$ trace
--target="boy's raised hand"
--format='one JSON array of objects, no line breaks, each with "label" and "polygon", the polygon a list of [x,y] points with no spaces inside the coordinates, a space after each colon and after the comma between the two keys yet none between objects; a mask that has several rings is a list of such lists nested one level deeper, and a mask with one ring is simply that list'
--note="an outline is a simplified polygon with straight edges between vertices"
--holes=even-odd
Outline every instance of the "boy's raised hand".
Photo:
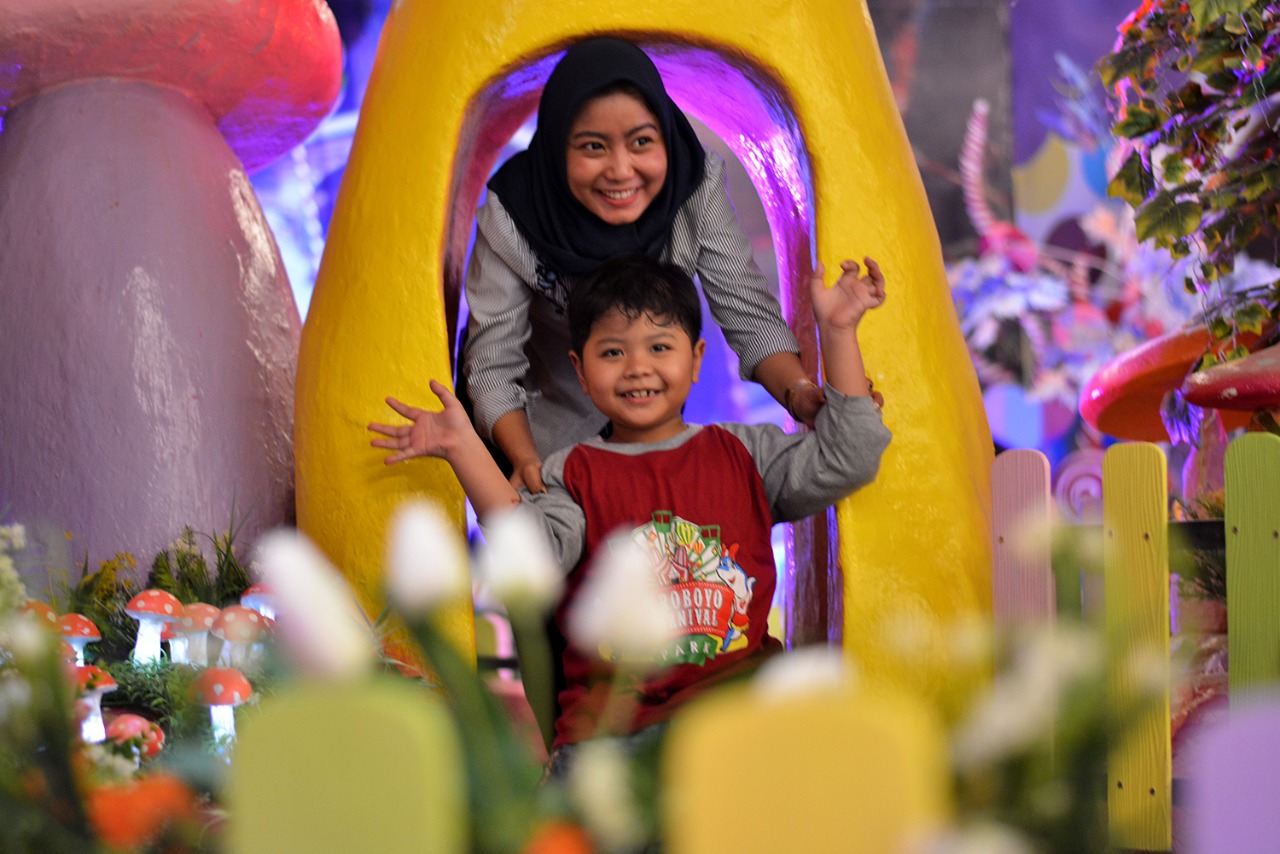
[{"label": "boy's raised hand", "polygon": [[444,405],[443,411],[427,411],[406,404],[392,397],[385,398],[388,405],[399,414],[410,420],[409,424],[390,425],[370,422],[368,430],[386,437],[371,439],[371,446],[395,451],[383,461],[389,465],[422,456],[447,458],[450,451],[475,430],[459,400],[441,383],[433,379],[429,386]]},{"label": "boy's raised hand", "polygon": [[871,257],[865,257],[867,275],[860,275],[861,267],[856,261],[846,260],[841,263],[842,275],[831,288],[826,287],[824,282],[825,268],[820,261],[810,280],[810,294],[815,317],[820,325],[838,329],[855,329],[866,312],[881,305],[885,299],[885,280],[878,264]]}]

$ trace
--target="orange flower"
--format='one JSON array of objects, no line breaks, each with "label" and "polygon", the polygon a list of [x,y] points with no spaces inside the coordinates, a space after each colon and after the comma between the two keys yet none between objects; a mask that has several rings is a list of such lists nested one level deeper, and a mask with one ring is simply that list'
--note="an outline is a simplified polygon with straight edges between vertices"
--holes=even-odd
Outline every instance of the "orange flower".
[{"label": "orange flower", "polygon": [[109,846],[125,849],[141,846],[153,840],[167,827],[173,824],[195,820],[197,816],[195,795],[181,780],[169,774],[154,774],[123,784],[98,787],[89,792],[87,804],[90,821],[100,839]]},{"label": "orange flower", "polygon": [[595,854],[589,837],[581,827],[565,821],[553,821],[542,825],[522,851],[522,854]]}]

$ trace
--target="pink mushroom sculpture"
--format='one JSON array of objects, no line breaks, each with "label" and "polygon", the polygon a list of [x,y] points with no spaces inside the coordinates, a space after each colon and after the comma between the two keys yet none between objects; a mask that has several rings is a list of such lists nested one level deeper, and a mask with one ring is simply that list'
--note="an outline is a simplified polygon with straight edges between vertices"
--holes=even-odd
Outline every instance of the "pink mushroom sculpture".
[{"label": "pink mushroom sculpture", "polygon": [[137,744],[135,758],[139,760],[150,760],[159,754],[163,748],[165,737],[162,728],[155,722],[136,714],[128,713],[115,716],[106,725],[105,738],[120,745],[135,739]]},{"label": "pink mushroom sculpture", "polygon": [[292,511],[292,410],[299,317],[276,245],[246,174],[293,148],[317,126],[341,92],[341,42],[332,12],[317,0],[0,0],[0,295],[5,307],[0,313],[0,428],[8,464],[0,468],[0,489],[19,518],[56,519],[89,542],[126,544],[135,551],[155,552],[185,525],[216,531],[232,505],[255,508],[242,527],[245,536],[286,521]]}]

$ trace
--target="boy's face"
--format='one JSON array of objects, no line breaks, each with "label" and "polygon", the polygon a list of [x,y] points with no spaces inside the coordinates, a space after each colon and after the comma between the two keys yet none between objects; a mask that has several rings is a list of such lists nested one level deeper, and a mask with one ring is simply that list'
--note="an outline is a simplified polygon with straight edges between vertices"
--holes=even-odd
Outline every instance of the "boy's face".
[{"label": "boy's face", "polygon": [[595,405],[614,424],[611,441],[627,443],[661,441],[677,434],[685,428],[681,410],[698,375],[705,346],[704,340],[693,343],[684,329],[676,322],[657,323],[648,313],[632,320],[616,310],[603,315],[593,326],[581,354],[569,353],[583,389]]}]

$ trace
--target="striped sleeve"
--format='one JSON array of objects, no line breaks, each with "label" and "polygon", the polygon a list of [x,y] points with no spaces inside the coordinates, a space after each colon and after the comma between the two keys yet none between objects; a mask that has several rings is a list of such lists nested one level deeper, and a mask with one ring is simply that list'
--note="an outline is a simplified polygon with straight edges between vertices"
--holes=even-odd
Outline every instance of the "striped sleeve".
[{"label": "striped sleeve", "polygon": [[739,371],[743,379],[752,380],[756,366],[766,358],[781,352],[799,353],[799,347],[793,334],[783,318],[780,303],[770,290],[766,279],[753,257],[751,245],[738,220],[727,193],[725,164],[717,155],[708,151],[706,175],[704,182],[686,204],[673,228],[671,242],[672,260],[688,269],[687,259],[691,259],[707,299],[713,319],[724,332],[727,342],[739,358]]},{"label": "striped sleeve", "polygon": [[469,312],[467,341],[465,345],[463,364],[477,428],[483,437],[491,439],[493,426],[499,418],[512,411],[526,409],[527,397],[523,384],[529,365],[524,347],[530,336],[529,306],[533,293],[521,278],[522,272],[532,277],[533,271],[515,271],[506,259],[533,255],[517,251],[522,240],[510,218],[491,193],[478,213],[475,242],[465,279],[465,289]]}]

